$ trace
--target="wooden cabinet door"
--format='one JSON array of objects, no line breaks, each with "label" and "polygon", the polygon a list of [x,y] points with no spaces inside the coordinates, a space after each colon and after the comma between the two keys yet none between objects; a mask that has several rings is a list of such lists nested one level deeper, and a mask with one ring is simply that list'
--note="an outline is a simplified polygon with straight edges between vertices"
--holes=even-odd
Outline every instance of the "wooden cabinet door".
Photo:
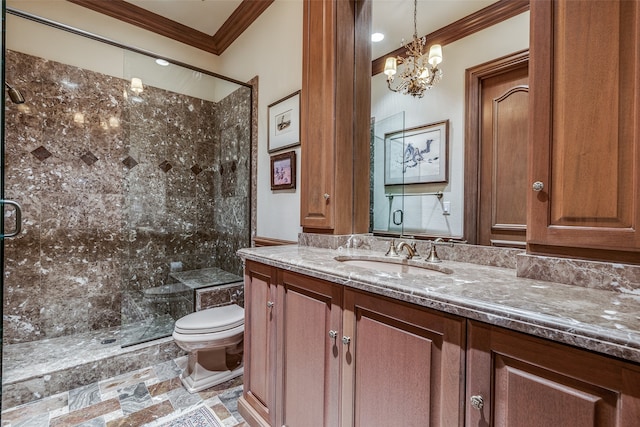
[{"label": "wooden cabinet door", "polygon": [[303,11],[303,52],[301,106],[301,147],[300,194],[301,224],[305,232],[341,234],[364,233],[368,232],[369,214],[369,191],[361,191],[369,186],[369,134],[371,63],[371,44],[369,39],[371,19],[371,0],[305,0]]},{"label": "wooden cabinet door", "polygon": [[[640,366],[626,363],[610,358],[530,336],[475,322],[468,323],[466,426],[525,427],[553,426],[578,427],[637,426],[640,421]],[[472,406],[471,398],[483,397],[483,408],[477,409]]]},{"label": "wooden cabinet door", "polygon": [[247,261],[245,267],[244,279],[245,285],[245,312],[244,357],[245,370],[244,377],[244,392],[239,402],[239,409],[245,419],[249,421],[252,426],[275,425],[275,420],[277,404],[276,399],[276,358],[277,354],[275,320],[278,307],[276,299],[277,269],[253,262]]},{"label": "wooden cabinet door", "polygon": [[391,300],[378,296],[373,296],[345,289],[344,320],[344,335],[350,338],[349,344],[343,346],[343,388],[342,395],[343,427],[410,426],[437,426],[448,427],[461,426],[463,421],[464,331],[464,320]]},{"label": "wooden cabinet door", "polygon": [[530,125],[530,185],[539,181],[544,187],[538,191],[529,191],[529,208],[527,241],[530,252],[634,262],[640,261],[640,104],[640,36],[640,2],[620,0],[587,1],[556,0],[531,2],[531,46],[530,74],[532,118]]},{"label": "wooden cabinet door", "polygon": [[283,301],[281,327],[279,331],[283,353],[281,373],[282,383],[278,391],[283,397],[283,406],[282,419],[278,419],[278,426],[297,427],[337,427],[339,423],[339,405],[340,361],[339,348],[342,317],[341,313],[342,287],[337,285],[290,272],[282,271],[281,285],[278,289],[281,295],[279,300]]}]

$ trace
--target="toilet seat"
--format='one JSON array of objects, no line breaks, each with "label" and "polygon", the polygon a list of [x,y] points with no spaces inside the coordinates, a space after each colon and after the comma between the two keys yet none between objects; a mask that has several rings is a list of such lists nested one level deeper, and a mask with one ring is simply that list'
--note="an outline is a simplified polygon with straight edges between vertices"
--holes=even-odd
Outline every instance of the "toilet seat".
[{"label": "toilet seat", "polygon": [[207,309],[192,313],[179,319],[175,323],[174,332],[181,335],[202,334],[215,334],[243,327],[244,321],[244,309],[236,304],[231,305]]},{"label": "toilet seat", "polygon": [[188,351],[206,348],[224,347],[238,342],[242,340],[244,331],[244,326],[243,324],[234,328],[225,330],[220,332],[206,333],[181,333],[176,330],[172,335],[177,344]]}]

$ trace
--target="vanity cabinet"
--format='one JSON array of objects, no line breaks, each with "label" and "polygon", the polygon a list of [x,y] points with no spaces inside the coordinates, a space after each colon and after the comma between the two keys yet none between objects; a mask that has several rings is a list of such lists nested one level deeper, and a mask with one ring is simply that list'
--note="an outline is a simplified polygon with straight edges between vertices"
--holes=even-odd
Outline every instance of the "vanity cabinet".
[{"label": "vanity cabinet", "polygon": [[640,422],[640,366],[571,347],[469,320],[468,325],[466,426],[520,427],[549,426],[578,427],[637,426]]},{"label": "vanity cabinet", "polygon": [[620,0],[586,1],[552,0],[530,2],[531,30],[530,62],[531,114],[529,139],[530,183],[527,241],[530,253],[546,254],[637,263],[640,259],[640,126],[640,82],[638,78],[640,71],[640,2]]},{"label": "vanity cabinet", "polygon": [[464,320],[386,298],[348,289],[329,282],[247,261],[245,275],[246,321],[248,334],[245,338],[245,389],[239,403],[240,412],[251,426],[306,427],[319,426],[366,427],[386,425],[419,426],[461,426],[463,421]]},{"label": "vanity cabinet", "polygon": [[368,427],[381,426],[461,426],[463,422],[463,390],[465,323],[464,319],[371,294],[345,289],[344,294],[344,326],[343,333],[346,342],[342,347],[342,426]]},{"label": "vanity cabinet", "polygon": [[[334,284],[280,270],[248,260],[245,265],[245,357],[244,392],[239,401],[239,409],[245,419],[253,426],[337,426],[339,417],[339,398],[340,360],[339,348],[342,319],[341,315],[342,288]],[[335,338],[330,338],[329,332],[335,333]]]},{"label": "vanity cabinet", "polygon": [[536,337],[452,315],[247,260],[245,271],[245,363],[244,392],[239,401],[239,410],[250,426],[292,427],[465,426],[526,427],[549,426],[576,427],[630,427],[640,424],[640,365]]},{"label": "vanity cabinet", "polygon": [[276,283],[277,269],[261,264],[247,261],[245,265],[244,279],[245,289],[245,320],[244,343],[244,392],[239,403],[239,408],[244,409],[243,416],[248,420],[252,420],[251,426],[276,426],[276,386],[277,368],[276,364],[278,352],[276,338],[276,313],[277,309],[275,305],[277,287]]},{"label": "vanity cabinet", "polygon": [[278,426],[296,427],[327,426],[339,426],[339,399],[341,330],[342,320],[341,306],[342,300],[342,286],[282,270],[279,282],[278,302],[281,306],[278,314],[279,348],[283,348],[280,355],[277,381],[281,382],[279,389],[282,397],[281,414],[276,416]]}]

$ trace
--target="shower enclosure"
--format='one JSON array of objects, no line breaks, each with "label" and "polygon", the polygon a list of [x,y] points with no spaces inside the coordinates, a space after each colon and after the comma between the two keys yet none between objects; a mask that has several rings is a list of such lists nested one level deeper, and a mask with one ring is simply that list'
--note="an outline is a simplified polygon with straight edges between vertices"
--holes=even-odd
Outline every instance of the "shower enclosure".
[{"label": "shower enclosure", "polygon": [[[93,342],[128,346],[170,335],[176,319],[194,310],[194,288],[241,280],[241,263],[235,254],[237,248],[250,246],[251,214],[252,86],[125,47],[18,12],[8,10],[4,64],[6,81],[22,93],[26,101],[19,105],[7,101],[4,113],[4,197],[21,203],[23,231],[15,238],[4,240],[3,354],[13,346],[27,345],[37,354],[39,343],[58,341],[63,348],[67,338],[80,335]],[[20,32],[43,35],[42,48]],[[5,223],[10,224],[16,211],[5,208]]]}]

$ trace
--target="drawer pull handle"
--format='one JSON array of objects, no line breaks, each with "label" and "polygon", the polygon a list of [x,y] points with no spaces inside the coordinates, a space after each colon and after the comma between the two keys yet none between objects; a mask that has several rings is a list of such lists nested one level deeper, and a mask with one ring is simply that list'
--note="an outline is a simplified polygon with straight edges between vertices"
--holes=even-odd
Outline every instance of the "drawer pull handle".
[{"label": "drawer pull handle", "polygon": [[477,410],[481,410],[482,409],[484,405],[484,401],[482,396],[480,395],[473,395],[475,396],[471,396],[470,401],[472,407]]}]

